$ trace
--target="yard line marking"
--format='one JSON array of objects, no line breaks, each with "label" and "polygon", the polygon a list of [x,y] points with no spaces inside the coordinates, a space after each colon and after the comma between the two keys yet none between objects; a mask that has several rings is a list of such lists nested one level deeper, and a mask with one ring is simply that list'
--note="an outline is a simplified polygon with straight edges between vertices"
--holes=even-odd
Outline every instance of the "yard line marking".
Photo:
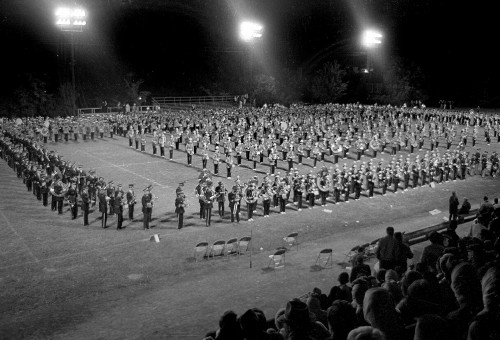
[{"label": "yard line marking", "polygon": [[130,173],[146,180],[160,187],[164,188],[168,188],[170,186],[160,184],[160,183],[151,180],[146,177],[135,172],[124,168],[125,167],[120,166],[105,160],[99,157],[95,156],[89,152],[81,150],[80,151],[80,152],[84,153],[102,162],[108,163],[111,167],[115,167],[122,170]]},{"label": "yard line marking", "polygon": [[33,253],[27,244],[23,237],[21,237],[12,225],[3,212],[3,211],[0,210],[0,213],[5,221],[6,221],[6,223],[14,234],[21,240],[24,246],[29,254],[34,260],[35,263],[39,263],[40,262],[39,260]]},{"label": "yard line marking", "polygon": [[113,167],[117,166],[121,167],[133,165],[144,165],[148,164],[163,163],[163,161],[154,161],[150,162],[134,163],[125,163],[121,165],[108,165],[97,167],[93,167],[93,169],[97,169],[104,168]]}]

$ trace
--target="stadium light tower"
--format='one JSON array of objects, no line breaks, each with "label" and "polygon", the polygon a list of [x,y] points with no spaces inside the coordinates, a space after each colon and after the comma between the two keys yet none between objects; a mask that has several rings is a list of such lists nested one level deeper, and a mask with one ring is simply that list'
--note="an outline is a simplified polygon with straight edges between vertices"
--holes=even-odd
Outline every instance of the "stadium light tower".
[{"label": "stadium light tower", "polygon": [[382,44],[383,35],[379,31],[372,29],[368,29],[363,32],[361,39],[362,46],[366,49],[367,61],[366,68],[364,71],[365,73],[369,73],[373,71],[372,67],[370,50],[372,50]]},{"label": "stadium light tower", "polygon": [[72,96],[72,103],[73,115],[76,111],[76,92],[75,69],[75,54],[74,47],[75,43],[74,38],[74,32],[83,32],[83,28],[86,26],[87,14],[85,10],[78,7],[74,8],[62,7],[56,9],[55,14],[56,19],[55,24],[59,27],[61,31],[69,32],[70,36],[71,54],[71,70]]},{"label": "stadium light tower", "polygon": [[[239,32],[239,36],[240,40],[244,42],[245,46],[242,51],[246,53],[247,56],[246,79],[251,82],[253,78],[254,57],[261,45],[256,43],[262,40],[263,34],[263,25],[257,22],[249,21],[244,21],[240,23]],[[242,57],[245,58],[245,56]]]}]

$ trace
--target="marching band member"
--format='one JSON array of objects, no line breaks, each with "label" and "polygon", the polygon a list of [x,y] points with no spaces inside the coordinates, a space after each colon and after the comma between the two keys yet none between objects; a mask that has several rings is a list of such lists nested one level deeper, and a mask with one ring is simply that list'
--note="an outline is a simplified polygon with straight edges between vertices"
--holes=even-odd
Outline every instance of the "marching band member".
[{"label": "marching band member", "polygon": [[108,214],[107,210],[107,206],[109,199],[109,198],[106,193],[106,189],[105,186],[100,185],[98,186],[99,194],[98,192],[99,206],[99,212],[101,212],[101,224],[102,228],[107,228],[107,218]]},{"label": "marching band member", "polygon": [[151,192],[152,188],[152,185],[147,186],[143,191],[145,192],[142,197],[142,202],[143,222],[143,226],[144,230],[146,229],[150,229],[149,223],[151,222],[152,212],[153,207],[154,203],[153,200],[153,196]]},{"label": "marching band member", "polygon": [[190,137],[187,142],[185,147],[187,155],[187,162],[188,166],[192,166],[192,159],[194,152],[194,145],[191,137]]},{"label": "marching band member", "polygon": [[235,218],[236,218],[238,224],[240,220],[240,212],[241,198],[240,189],[238,185],[234,185],[232,188],[232,191],[228,194],[229,206],[231,213],[231,222],[234,222]]},{"label": "marching band member", "polygon": [[216,195],[216,199],[218,203],[218,212],[219,216],[223,218],[224,216],[224,207],[227,193],[227,189],[225,189],[224,185],[221,180],[220,182],[219,180],[218,185],[215,189]]},{"label": "marching band member", "polygon": [[218,175],[219,167],[220,157],[219,146],[216,146],[215,149],[214,154],[212,158],[214,167],[214,175]]},{"label": "marching band member", "polygon": [[234,166],[233,155],[232,156],[232,151],[233,150],[229,149],[226,159],[226,165],[227,175],[227,179],[231,179],[231,171]]},{"label": "marching band member", "polygon": [[146,140],[146,138],[144,130],[142,130],[140,136],[141,148],[141,152],[145,152]]},{"label": "marching band member", "polygon": [[301,165],[302,165],[302,159],[304,155],[304,141],[301,139],[297,147],[298,164]]},{"label": "marching band member", "polygon": [[133,221],[134,219],[134,207],[136,203],[136,199],[134,190],[134,186],[133,184],[129,184],[129,189],[126,195],[128,210],[128,216],[130,221]]},{"label": "marching band member", "polygon": [[237,166],[239,167],[241,165],[241,161],[243,149],[243,145],[239,143],[235,146],[235,150],[237,159]]},{"label": "marching band member", "polygon": [[271,199],[273,194],[270,187],[269,183],[264,183],[261,189],[260,195],[258,196],[262,197],[263,207],[263,216],[265,217],[269,217]]},{"label": "marching band member", "polygon": [[153,131],[152,142],[152,147],[153,155],[156,155],[157,153],[157,147],[159,142],[159,138],[158,134],[156,130]]},{"label": "marching band member", "polygon": [[289,171],[293,169],[294,165],[295,154],[292,147],[288,153],[287,156],[288,165],[288,169]]},{"label": "marching band member", "polygon": [[169,160],[172,161],[173,159],[173,155],[174,147],[176,147],[177,142],[176,142],[174,137],[172,134],[168,143],[169,151]]},{"label": "marching band member", "polygon": [[198,198],[200,207],[199,213],[200,215],[200,219],[204,219],[205,217],[205,210],[204,206],[203,193],[205,184],[202,179],[200,179],[198,184],[195,188],[195,196]]},{"label": "marching band member", "polygon": [[77,199],[78,195],[77,191],[75,187],[75,183],[71,182],[68,190],[66,193],[66,197],[69,203],[72,219],[76,219],[78,214],[78,210]]},{"label": "marching band member", "polygon": [[186,198],[184,193],[181,188],[181,190],[177,192],[177,196],[175,202],[175,213],[177,214],[178,222],[178,228],[179,230],[183,228],[183,216],[185,212],[186,202]]},{"label": "marching band member", "polygon": [[205,212],[206,222],[206,227],[209,227],[211,224],[211,214],[213,206],[213,200],[216,198],[217,194],[216,194],[214,189],[213,188],[212,181],[208,180],[205,182],[206,186],[203,192],[203,196]]},{"label": "marching band member", "polygon": [[116,195],[114,199],[114,210],[117,215],[117,230],[120,230],[124,228],[122,228],[123,218],[123,191],[119,190],[120,191],[116,191]]},{"label": "marching band member", "polygon": [[83,213],[84,225],[84,226],[88,226],[89,225],[88,218],[90,206],[91,202],[89,193],[88,192],[88,186],[84,185],[82,189],[81,198],[82,202],[81,207]]},{"label": "marching band member", "polygon": [[135,138],[135,149],[138,150],[139,150],[139,146],[141,138],[139,131],[140,130],[136,130],[134,134]]},{"label": "marching band member", "polygon": [[318,142],[315,142],[313,147],[312,148],[313,161],[314,163],[313,168],[316,168],[317,164],[317,161],[320,160],[321,156],[321,151]]},{"label": "marching band member", "polygon": [[257,197],[258,194],[255,187],[255,182],[251,181],[248,186],[245,192],[245,196],[244,199],[247,204],[247,211],[248,221],[254,221],[253,216],[253,211],[256,209]]},{"label": "marching band member", "polygon": [[165,147],[166,141],[167,143],[165,131],[162,131],[160,134],[159,139],[160,153],[160,157],[165,158]]}]

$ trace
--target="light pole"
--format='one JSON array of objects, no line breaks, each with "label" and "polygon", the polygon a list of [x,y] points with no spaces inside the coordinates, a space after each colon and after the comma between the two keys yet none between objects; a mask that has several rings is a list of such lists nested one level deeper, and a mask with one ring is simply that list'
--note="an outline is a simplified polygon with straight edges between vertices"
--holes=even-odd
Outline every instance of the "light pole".
[{"label": "light pole", "polygon": [[70,61],[71,74],[71,78],[72,94],[71,98],[72,104],[72,112],[74,115],[76,111],[76,91],[75,68],[76,61],[75,58],[75,47],[74,49],[75,42],[74,33],[83,32],[84,25],[86,27],[86,22],[87,14],[85,10],[80,8],[67,8],[58,8],[55,13],[56,20],[55,24],[59,27],[61,31],[70,33],[71,63]]},{"label": "light pole", "polygon": [[253,58],[252,54],[256,51],[251,51],[251,46],[261,39],[263,35],[263,27],[260,23],[256,22],[246,21],[240,22],[239,32],[239,36],[242,41],[247,45],[248,71],[247,70],[248,79],[252,80],[253,66]]},{"label": "light pole", "polygon": [[370,51],[380,45],[382,42],[383,35],[379,31],[372,29],[368,29],[363,32],[361,40],[362,45],[366,50],[367,59],[365,73],[369,73],[373,72],[373,70]]}]

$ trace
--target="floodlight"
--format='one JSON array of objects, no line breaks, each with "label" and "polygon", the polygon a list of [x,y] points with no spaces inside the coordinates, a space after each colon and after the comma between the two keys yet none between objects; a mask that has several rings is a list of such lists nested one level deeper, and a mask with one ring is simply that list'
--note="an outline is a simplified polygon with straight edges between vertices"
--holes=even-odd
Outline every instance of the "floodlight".
[{"label": "floodlight", "polygon": [[262,34],[263,26],[257,23],[253,22],[242,22],[240,25],[240,38],[244,41],[251,41],[257,38],[261,38]]},{"label": "floodlight", "polygon": [[55,13],[56,19],[56,25],[61,26],[86,26],[86,11],[80,8],[76,8],[72,9],[63,7],[64,8],[58,8]]},{"label": "floodlight", "polygon": [[373,47],[382,43],[382,39],[383,37],[381,33],[375,30],[370,29],[363,31],[362,40],[362,45],[368,48],[369,48]]}]

